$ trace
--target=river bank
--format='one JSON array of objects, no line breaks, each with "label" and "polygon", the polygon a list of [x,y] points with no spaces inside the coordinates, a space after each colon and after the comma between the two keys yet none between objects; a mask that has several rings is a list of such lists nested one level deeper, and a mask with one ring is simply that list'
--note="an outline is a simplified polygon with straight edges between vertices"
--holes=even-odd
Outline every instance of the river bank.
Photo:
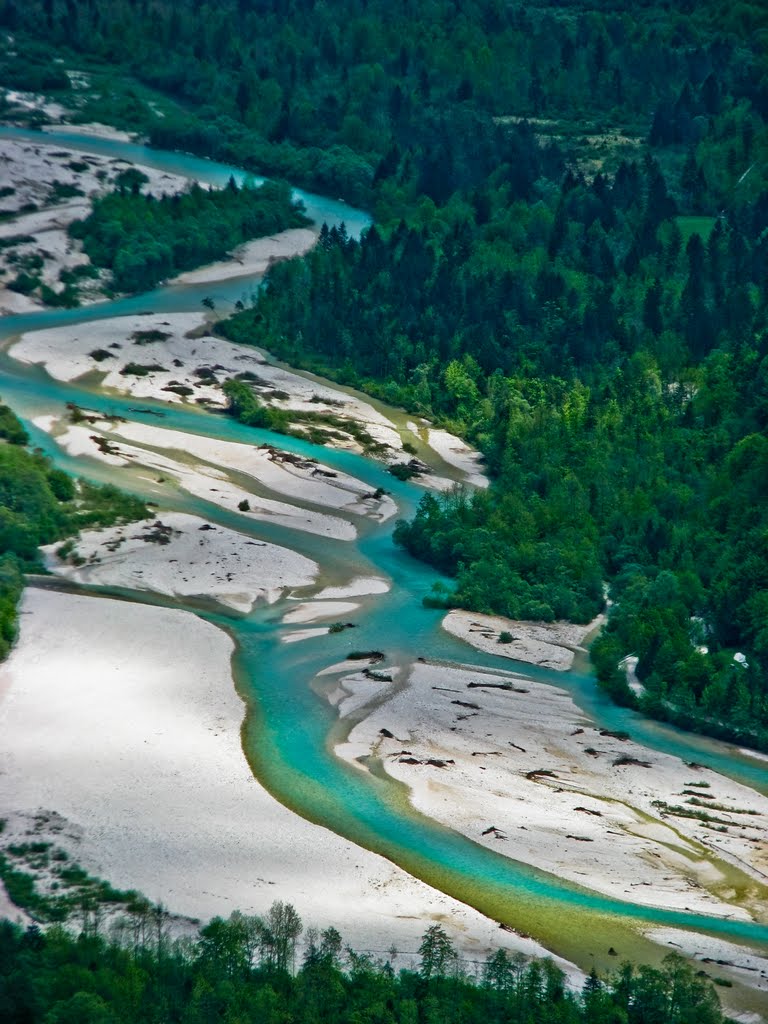
[{"label": "river bank", "polygon": [[449,612],[442,621],[443,629],[477,649],[496,656],[564,672],[572,667],[577,652],[587,653],[583,641],[605,621],[604,615],[600,615],[590,623],[582,625],[562,621],[554,622],[521,621],[457,609]]},{"label": "river bank", "polygon": [[303,255],[313,247],[317,239],[317,231],[306,228],[296,228],[284,231],[272,236],[255,239],[242,245],[233,251],[229,259],[217,262],[198,269],[184,272],[173,279],[169,284],[203,284],[223,281],[235,278],[259,276],[264,275],[272,264],[279,261]]},{"label": "river bank", "polygon": [[608,895],[646,905],[746,920],[766,920],[765,899],[768,888],[768,856],[762,836],[768,799],[715,773],[645,748],[625,736],[600,730],[574,705],[567,691],[537,682],[523,675],[427,661],[394,673],[384,664],[372,671],[341,674],[338,690],[329,696],[344,714],[360,718],[336,752],[353,765],[367,764],[372,757],[392,778],[408,787],[413,805],[424,814],[503,854]]},{"label": "river bank", "polygon": [[391,863],[288,811],[260,786],[243,758],[240,740],[243,706],[233,687],[228,663],[234,646],[226,634],[189,613],[111,600],[29,589],[23,599],[20,640],[0,672],[0,805],[9,821],[8,841],[24,832],[41,813],[61,817],[56,833],[36,832],[38,840],[53,840],[88,870],[123,888],[135,888],[176,913],[203,920],[232,912],[263,913],[275,899],[294,903],[307,924],[337,927],[354,947],[385,952],[391,944],[400,950],[415,950],[429,922],[443,923],[463,955],[474,959],[499,946],[533,955],[546,953],[535,942],[504,932],[482,915],[416,880]]},{"label": "river bank", "polygon": [[[202,312],[156,314],[143,313],[26,332],[10,343],[9,354],[20,363],[42,367],[53,379],[67,383],[83,382],[102,391],[174,405],[193,405],[224,412],[229,402],[222,386],[231,378],[245,382],[261,404],[286,416],[293,434],[323,439],[328,447],[360,453],[371,453],[388,465],[409,460],[403,446],[419,440],[423,428],[409,422],[406,428],[358,396],[311,377],[273,364],[254,347],[234,344],[212,334],[210,320]],[[162,448],[181,445],[204,459],[248,475],[255,456],[240,445],[187,435],[183,439],[159,427],[87,418],[87,428],[77,419],[66,428],[43,417],[35,422],[48,433],[52,431],[71,454],[88,454],[117,466],[120,458],[112,441],[118,438]],[[350,506],[350,495],[355,495],[359,512],[385,520],[395,515],[395,504],[382,492],[371,501],[369,489],[319,465],[305,472],[301,488],[303,499],[335,507]],[[438,435],[440,440],[426,450],[434,461],[415,482],[423,487],[441,490],[479,480],[477,453],[445,431],[428,430],[428,436]],[[282,474],[278,471],[278,457],[263,455],[273,462],[267,483],[291,473],[296,477],[298,461],[279,457]],[[268,468],[262,465],[256,475],[262,480]]]},{"label": "river bank", "polygon": [[248,613],[259,600],[271,604],[294,589],[307,587],[315,581],[320,568],[316,563],[289,549],[262,541],[257,542],[231,530],[182,513],[163,513],[159,518],[135,524],[82,532],[74,544],[55,544],[42,548],[48,571],[84,586],[118,587],[172,596],[211,600],[239,612]]},{"label": "river bank", "polygon": [[248,383],[261,404],[288,413],[296,430],[308,425],[328,435],[328,443],[361,453],[367,437],[383,457],[395,462],[399,457],[404,443],[396,426],[366,401],[269,363],[255,348],[234,344],[212,334],[210,321],[202,312],[125,316],[24,333],[12,346],[9,353],[19,362],[42,366],[50,376],[59,381],[97,380],[101,388],[141,400],[152,399],[173,404],[203,405],[215,409],[224,409],[228,402],[221,385],[234,376]]}]

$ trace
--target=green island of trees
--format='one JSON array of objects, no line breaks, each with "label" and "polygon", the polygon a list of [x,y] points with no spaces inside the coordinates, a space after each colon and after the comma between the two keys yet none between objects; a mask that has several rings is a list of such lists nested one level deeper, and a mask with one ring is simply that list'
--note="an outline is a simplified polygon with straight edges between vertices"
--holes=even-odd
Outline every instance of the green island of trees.
[{"label": "green island of trees", "polygon": [[309,223],[298,204],[292,200],[290,186],[275,182],[265,182],[257,188],[246,184],[240,189],[232,178],[225,189],[205,189],[195,183],[185,192],[156,198],[150,193],[142,194],[140,177],[126,185],[122,184],[113,192],[94,200],[91,213],[83,220],[74,222],[69,229],[71,236],[82,241],[83,248],[94,265],[111,270],[113,287],[120,292],[146,292],[162,281],[184,271],[224,257],[234,248],[251,239]]}]

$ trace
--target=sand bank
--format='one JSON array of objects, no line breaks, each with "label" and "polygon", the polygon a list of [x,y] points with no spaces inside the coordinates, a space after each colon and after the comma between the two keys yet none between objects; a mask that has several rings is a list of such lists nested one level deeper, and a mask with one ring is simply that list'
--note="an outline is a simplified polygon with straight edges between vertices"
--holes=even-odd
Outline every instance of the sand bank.
[{"label": "sand bank", "polygon": [[[313,683],[313,688],[327,699],[336,709],[340,719],[348,719],[353,716],[358,717],[366,709],[382,701],[393,689],[393,685],[401,674],[401,667],[388,665],[385,671],[378,671],[379,658],[374,657],[366,660],[359,659],[349,660],[332,665],[320,672]],[[324,681],[329,676],[339,677],[332,681]]]},{"label": "sand bank", "polygon": [[98,122],[89,122],[87,123],[67,123],[47,125],[41,127],[42,132],[56,132],[63,129],[69,134],[82,136],[86,138],[95,138],[127,143],[137,141],[137,134],[118,129],[113,126]]},{"label": "sand bank", "polygon": [[247,276],[263,275],[274,262],[303,255],[315,244],[317,233],[307,228],[289,229],[272,236],[259,238],[249,242],[234,250],[229,259],[217,262],[195,270],[185,272],[172,279],[169,284],[201,284],[226,280]]},{"label": "sand bank", "polygon": [[385,521],[396,512],[396,505],[386,496],[374,497],[368,485],[345,473],[331,470],[316,460],[299,457],[273,446],[256,446],[174,431],[139,423],[115,423],[111,432],[118,437],[170,451],[179,451],[227,471],[233,471],[251,478],[260,485],[284,497]]},{"label": "sand bank", "polygon": [[459,438],[442,429],[428,428],[427,433],[429,446],[448,464],[460,470],[465,474],[467,483],[473,486],[481,488],[487,488],[489,484],[488,477],[481,471],[482,456]]},{"label": "sand bank", "polygon": [[[760,840],[768,808],[768,798],[710,771],[688,767],[680,760],[594,728],[565,691],[517,675],[453,666],[420,663],[413,666],[406,687],[390,686],[391,696],[378,704],[336,750],[353,764],[360,756],[378,755],[387,772],[410,788],[414,805],[425,814],[506,855],[605,894],[641,904],[747,919],[754,915],[764,919],[768,858]],[[708,814],[727,822],[724,832],[715,831],[709,823],[675,813],[701,810],[690,798],[716,806]]]},{"label": "sand bank", "polygon": [[317,600],[341,599],[351,597],[365,596],[389,592],[390,586],[389,582],[383,579],[358,577],[344,585],[326,587],[315,596]]},{"label": "sand bank", "polygon": [[286,624],[303,624],[325,619],[336,619],[342,616],[348,616],[359,608],[358,603],[342,601],[315,600],[302,603],[285,613],[282,620]]},{"label": "sand bank", "polygon": [[[586,636],[600,624],[600,617],[587,625],[578,625],[562,621],[549,623],[519,621],[461,610],[455,610],[448,613],[441,624],[445,630],[479,650],[499,656],[564,672],[571,668],[575,652],[585,650],[581,645]],[[512,640],[502,643],[498,639],[503,632],[511,635]]]},{"label": "sand bank", "polygon": [[646,690],[645,686],[641,683],[636,674],[636,670],[639,659],[636,655],[628,655],[619,663],[619,667],[624,667],[626,675],[627,684],[631,690],[638,698],[644,696]]},{"label": "sand bank", "polygon": [[281,642],[288,644],[299,642],[306,640],[312,639],[329,634],[329,627],[309,627],[284,634],[281,638]]},{"label": "sand bank", "polygon": [[[220,385],[229,378],[245,373],[257,397],[265,404],[295,413],[296,428],[302,428],[302,414],[323,414],[354,422],[356,431],[361,427],[392,456],[403,447],[396,426],[369,403],[288,370],[270,364],[256,348],[237,345],[211,335],[203,313],[139,314],[26,333],[10,349],[12,357],[22,362],[40,365],[56,380],[71,381],[92,373],[103,374],[103,387],[140,399],[203,404],[222,409],[228,404]],[[344,441],[331,438],[329,443],[361,451],[362,447],[351,434]],[[344,427],[326,425],[328,430],[339,432]]]},{"label": "sand bank", "polygon": [[448,477],[441,476],[434,473],[423,473],[413,477],[411,481],[414,485],[423,487],[428,490],[437,491],[443,493],[447,493],[457,486],[457,481]]},{"label": "sand bank", "polygon": [[[42,124],[38,128],[43,133],[51,131],[55,132],[63,129],[69,134],[73,134],[125,142],[134,141],[136,134],[120,130],[112,126],[96,122],[77,124],[68,123],[67,119],[75,115],[75,111],[40,94],[10,89],[1,89],[12,108],[5,113],[5,119],[11,121],[32,111],[40,112],[52,123]],[[74,90],[88,88],[91,77],[80,72],[67,70],[67,74]]]},{"label": "sand bank", "polygon": [[14,109],[20,114],[25,114],[31,111],[39,111],[52,120],[61,120],[71,112],[60,103],[49,101],[42,95],[24,91],[3,88],[2,91],[5,98],[12,108],[6,112],[5,116],[9,119],[14,118]]},{"label": "sand bank", "polygon": [[346,675],[338,684],[336,688],[327,693],[327,699],[336,708],[340,718],[347,718],[357,713],[372,702],[380,700],[390,687],[388,683],[371,678],[361,672],[354,675]]},{"label": "sand bank", "polygon": [[234,691],[228,667],[232,644],[226,635],[187,613],[30,589],[23,599],[20,640],[0,674],[9,691],[0,710],[0,813],[30,819],[42,808],[64,815],[69,837],[55,836],[85,868],[124,888],[136,888],[175,912],[203,919],[234,910],[261,914],[277,898],[294,903],[307,924],[337,927],[356,948],[385,951],[392,942],[399,950],[415,950],[427,924],[440,921],[467,957],[482,956],[489,947],[501,946],[535,955],[545,952],[534,942],[506,933],[473,910],[413,879],[389,862],[293,814],[269,796],[250,773],[239,744],[244,707]]},{"label": "sand bank", "polygon": [[[205,318],[201,312],[162,315],[144,314],[108,319],[25,333],[9,352],[20,362],[42,365],[53,379],[68,382],[95,372],[103,375],[102,386],[139,399],[152,398],[167,402],[181,402],[188,397],[194,402],[222,407],[227,403],[219,385],[221,380],[245,370],[257,368],[261,362],[255,354],[210,336],[190,337],[201,330],[205,333]],[[180,394],[175,389],[188,388],[190,396]],[[140,367],[139,372],[132,372],[132,367]]]},{"label": "sand bank", "polygon": [[112,425],[98,419],[95,424],[57,427],[51,417],[37,417],[34,421],[36,426],[53,434],[57,443],[71,455],[88,456],[111,465],[123,467],[144,467],[159,475],[149,481],[158,497],[169,484],[169,480],[187,492],[206,501],[245,517],[274,523],[304,532],[330,537],[335,540],[352,541],[358,535],[354,525],[339,517],[259,495],[230,480],[225,472],[205,463],[184,461],[147,448],[122,443],[116,444],[108,439],[108,430],[99,431],[99,426]]},{"label": "sand bank", "polygon": [[[0,162],[0,184],[14,189],[13,193],[0,201],[0,208],[5,213],[18,213],[26,204],[34,203],[38,206],[37,217],[44,214],[55,215],[58,204],[55,199],[54,182],[68,190],[77,189],[83,206],[87,209],[90,197],[107,193],[114,188],[117,177],[128,168],[134,166],[149,179],[141,188],[156,195],[169,194],[185,189],[192,181],[188,177],[169,173],[144,165],[136,165],[126,160],[82,152],[49,142],[41,134],[39,142],[5,137]],[[10,224],[4,223],[3,227],[5,234],[14,234]],[[65,202],[62,207],[67,210],[69,203]]]},{"label": "sand bank", "polygon": [[[189,179],[125,161],[84,153],[49,143],[41,136],[41,142],[5,138],[0,158],[0,188],[13,190],[0,201],[0,213],[10,217],[0,225],[0,239],[19,238],[18,244],[0,248],[0,312],[25,312],[40,308],[42,303],[36,291],[27,296],[7,287],[31,257],[41,258],[40,280],[56,292],[63,290],[62,273],[89,263],[79,242],[69,237],[67,230],[71,223],[88,215],[92,199],[113,190],[118,175],[134,165],[149,179],[143,189],[157,195],[181,191],[189,185]],[[99,273],[94,279],[84,278],[79,283],[81,303],[103,300],[102,288],[106,275]]]},{"label": "sand bank", "polygon": [[[194,516],[178,513],[162,513],[157,520],[83,532],[69,555],[63,560],[56,555],[61,545],[51,545],[43,549],[49,571],[80,583],[131,588],[175,596],[202,596],[239,611],[248,612],[257,601],[274,602],[293,589],[313,584],[319,568],[316,563],[293,551],[274,544],[257,541]],[[83,558],[86,564],[77,564]]]}]

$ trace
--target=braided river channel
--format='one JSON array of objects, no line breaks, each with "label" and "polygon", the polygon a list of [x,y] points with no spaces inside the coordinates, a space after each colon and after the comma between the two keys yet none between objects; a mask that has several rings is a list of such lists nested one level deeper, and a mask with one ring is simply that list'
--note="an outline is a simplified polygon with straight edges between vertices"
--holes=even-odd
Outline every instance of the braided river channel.
[{"label": "braided river channel", "polygon": [[[352,649],[386,651],[390,659],[404,663],[419,658],[495,669],[511,668],[540,682],[567,688],[583,712],[603,729],[626,730],[647,747],[699,763],[763,793],[768,793],[768,763],[727,745],[674,730],[612,705],[598,691],[586,656],[578,656],[572,672],[560,673],[483,654],[440,629],[441,611],[423,607],[422,600],[439,576],[405,554],[392,543],[392,524],[364,520],[352,544],[245,518],[186,492],[169,488],[160,500],[161,510],[191,513],[254,538],[282,544],[320,563],[322,585],[358,577],[386,577],[390,591],[362,598],[356,629],[337,637],[317,636],[298,643],[280,643],[282,605],[258,605],[247,615],[180,599],[162,599],[131,591],[78,586],[78,593],[186,608],[228,632],[236,643],[235,682],[249,709],[242,736],[245,754],[255,775],[278,800],[298,814],[388,858],[413,875],[509,927],[528,933],[553,951],[588,969],[602,951],[615,947],[624,956],[657,963],[666,950],[643,934],[655,926],[691,930],[768,952],[768,924],[644,906],[604,896],[503,856],[418,813],[410,806],[405,788],[379,771],[363,772],[340,760],[332,751],[340,729],[336,711],[309,686],[317,673]],[[0,321],[0,396],[22,419],[32,438],[63,470],[100,482],[110,482],[156,501],[158,492],[143,490],[141,477],[84,456],[72,457],[31,422],[41,415],[64,417],[67,403],[163,428],[254,445],[266,442],[387,490],[398,505],[398,518],[412,515],[424,490],[397,480],[375,459],[245,427],[226,417],[189,405],[140,400],[101,390],[97,383],[55,381],[42,368],[17,362],[7,353],[8,343],[23,332],[140,312],[200,312],[202,298],[211,297],[222,314],[259,285],[256,277],[195,286],[169,286],[147,294],[65,311],[54,310],[7,316]],[[244,177],[239,169],[134,144],[55,131],[40,134],[5,128],[0,134],[136,162],[217,185]],[[344,223],[355,236],[369,224],[368,216],[339,202],[297,192],[315,222]],[[386,410],[394,424],[406,421],[402,411]],[[450,470],[433,454],[437,472],[450,476]],[[428,450],[418,455],[429,462]]]}]

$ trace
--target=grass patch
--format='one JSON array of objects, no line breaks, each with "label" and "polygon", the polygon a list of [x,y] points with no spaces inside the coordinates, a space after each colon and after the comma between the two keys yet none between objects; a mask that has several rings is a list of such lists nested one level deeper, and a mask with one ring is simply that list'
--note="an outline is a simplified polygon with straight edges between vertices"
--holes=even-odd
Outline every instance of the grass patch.
[{"label": "grass patch", "polygon": [[72,198],[85,196],[85,194],[82,189],[72,184],[54,181],[48,193],[48,201],[55,203]]},{"label": "grass patch", "polygon": [[714,824],[726,826],[733,825],[732,821],[711,815],[704,811],[678,805],[671,805],[661,800],[654,800],[651,805],[663,813],[673,816],[698,820],[706,824]]},{"label": "grass patch", "polygon": [[754,809],[749,809],[734,807],[730,807],[726,805],[715,802],[710,802],[704,803],[696,797],[691,797],[686,803],[694,806],[703,807],[727,813],[736,814],[757,816],[760,812]]},{"label": "grass patch", "polygon": [[683,241],[683,246],[687,245],[690,238],[693,234],[698,234],[705,243],[708,240],[717,218],[710,216],[678,216],[676,221],[681,233]]},{"label": "grass patch", "polygon": [[166,368],[158,364],[141,364],[133,362],[129,362],[120,372],[124,376],[133,375],[141,377],[147,376],[151,372],[166,372]]},{"label": "grass patch", "polygon": [[41,282],[39,277],[32,276],[22,271],[12,281],[8,282],[7,287],[11,290],[23,295],[30,295],[34,290],[38,288]]},{"label": "grass patch", "polygon": [[143,900],[134,890],[121,891],[104,881],[89,875],[81,866],[71,862],[67,852],[47,842],[35,842],[10,846],[0,856],[0,876],[10,899],[15,905],[25,910],[34,920],[45,923],[65,922],[71,916],[82,911],[83,905],[124,906],[130,909]]},{"label": "grass patch", "polygon": [[361,423],[353,419],[343,417],[329,413],[302,411],[295,411],[290,414],[292,419],[297,425],[308,426],[307,434],[313,443],[324,444],[330,439],[340,435],[320,428],[329,427],[350,436],[361,445],[367,454],[377,454],[386,451],[386,446],[375,440]]},{"label": "grass patch", "polygon": [[98,279],[100,270],[89,263],[79,265],[72,268],[61,268],[59,275],[59,280],[65,284],[74,284],[84,279]]},{"label": "grass patch", "polygon": [[[389,467],[389,473],[402,481],[407,481],[420,474],[422,471],[419,467],[415,466],[411,463],[397,463]],[[499,641],[503,643],[508,641]]]},{"label": "grass patch", "polygon": [[0,238],[0,250],[12,248],[15,246],[35,242],[35,237],[27,234],[19,234],[6,237],[7,238]]},{"label": "grass patch", "polygon": [[138,330],[133,332],[129,337],[138,345],[144,345],[158,342],[162,342],[173,336],[170,333],[154,329],[148,330]]}]

